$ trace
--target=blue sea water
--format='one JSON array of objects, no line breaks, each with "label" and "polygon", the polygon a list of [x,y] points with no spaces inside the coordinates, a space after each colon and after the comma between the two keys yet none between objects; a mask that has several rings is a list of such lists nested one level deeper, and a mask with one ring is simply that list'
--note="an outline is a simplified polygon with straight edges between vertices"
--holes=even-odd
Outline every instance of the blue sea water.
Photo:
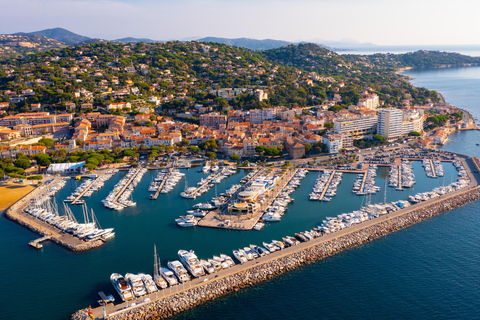
[{"label": "blue sea water", "polygon": [[[479,318],[477,314],[480,297],[480,221],[478,217],[480,202],[475,202],[358,247],[343,252],[327,259],[308,265],[264,283],[226,296],[178,315],[175,319],[279,319],[321,318],[328,319],[470,319]],[[317,177],[317,173],[309,173],[292,196],[295,200],[280,223],[269,223],[262,231],[239,232],[204,228],[178,228],[173,221],[195,203],[207,200],[215,194],[214,188],[197,200],[182,200],[178,194],[184,187],[184,180],[169,194],[160,196],[156,201],[148,200],[147,186],[156,172],[147,173],[132,195],[139,205],[119,212],[104,209],[100,202],[125,173],[119,173],[87,201],[103,227],[115,227],[116,236],[104,246],[87,252],[73,253],[48,241],[40,252],[30,248],[27,242],[39,236],[0,216],[0,271],[3,288],[0,303],[0,319],[65,319],[74,310],[95,304],[97,291],[114,292],[108,277],[113,272],[153,272],[153,244],[157,245],[162,264],[176,258],[178,249],[194,249],[201,259],[220,253],[230,253],[234,249],[279,238],[318,225],[324,217],[357,209],[364,199],[350,194],[355,175],[345,174],[336,197],[329,203],[307,201],[307,197]],[[456,96],[447,72],[444,86],[435,74],[438,70],[423,70],[415,73],[415,84],[440,91],[451,104],[470,108],[475,116],[479,91],[474,89],[478,78],[472,77],[470,90]],[[421,192],[451,181],[457,175],[452,165],[445,164],[445,179],[427,179],[420,162],[413,162],[417,183],[413,190],[402,192],[387,188],[387,200],[406,199],[408,192]],[[462,132],[444,148],[477,155],[479,147],[472,143],[474,132]],[[459,90],[469,85],[470,69],[446,69],[462,80]],[[219,193],[240,180],[245,173],[240,172],[222,182],[216,189]],[[193,169],[186,172],[189,185],[194,185],[204,175]],[[59,202],[73,191],[77,183],[72,180],[56,197]],[[383,186],[388,173],[386,169],[379,169],[376,185]],[[80,207],[73,207],[75,214],[80,217]],[[461,75],[461,70],[465,70],[465,79]],[[373,200],[380,200],[380,193]]]}]

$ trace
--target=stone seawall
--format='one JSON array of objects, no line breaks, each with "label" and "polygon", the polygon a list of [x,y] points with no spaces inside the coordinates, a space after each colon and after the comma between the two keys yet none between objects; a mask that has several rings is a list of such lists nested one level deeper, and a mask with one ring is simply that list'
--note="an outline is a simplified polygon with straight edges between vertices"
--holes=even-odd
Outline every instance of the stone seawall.
[{"label": "stone seawall", "polygon": [[[248,269],[184,291],[157,301],[150,302],[129,310],[108,316],[108,319],[119,320],[140,320],[163,319],[187,309],[204,303],[221,296],[272,278],[278,275],[306,264],[332,255],[343,250],[365,243],[434,216],[464,205],[473,201],[480,199],[480,188],[475,188],[456,196],[424,206],[401,215],[376,224],[299,251],[295,251],[288,255],[260,264]],[[83,309],[76,312],[71,316],[71,320],[88,320],[87,309]]]}]

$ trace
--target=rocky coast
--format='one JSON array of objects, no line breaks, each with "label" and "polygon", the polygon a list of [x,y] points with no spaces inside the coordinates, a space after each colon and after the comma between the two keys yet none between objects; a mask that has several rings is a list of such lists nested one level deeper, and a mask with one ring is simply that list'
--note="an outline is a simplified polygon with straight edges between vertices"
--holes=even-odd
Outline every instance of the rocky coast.
[{"label": "rocky coast", "polygon": [[[340,234],[327,240],[322,237],[292,248],[286,249],[277,257],[273,257],[257,264],[252,264],[249,268],[229,273],[223,277],[215,278],[185,290],[155,301],[148,302],[110,314],[107,318],[115,320],[124,320],[128,319],[135,320],[160,319],[166,318],[187,309],[224,295],[272,278],[278,275],[301,266],[327,257],[344,250],[373,240],[437,215],[464,205],[473,201],[480,199],[480,190],[478,186],[429,204],[425,203],[402,214],[386,217],[378,218],[378,222],[370,225],[358,226],[358,230],[354,229],[345,234]],[[82,320],[89,319],[88,309],[83,309],[76,312],[71,316],[71,320]],[[96,317],[100,316],[97,308]]]}]

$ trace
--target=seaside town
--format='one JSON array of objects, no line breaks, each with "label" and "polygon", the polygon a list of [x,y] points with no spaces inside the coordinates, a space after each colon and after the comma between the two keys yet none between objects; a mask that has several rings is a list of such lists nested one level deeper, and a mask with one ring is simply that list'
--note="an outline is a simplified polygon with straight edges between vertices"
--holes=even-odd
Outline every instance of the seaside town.
[{"label": "seaside town", "polygon": [[[246,242],[229,254],[221,253],[202,259],[190,248],[178,249],[178,260],[163,261],[154,243],[153,272],[122,274],[113,269],[106,287],[103,282],[95,287],[98,304],[73,313],[70,319],[135,319],[164,318],[228,293],[265,280],[294,268],[377,238],[480,198],[480,160],[464,154],[440,150],[453,132],[478,129],[471,113],[447,103],[440,93],[411,85],[398,71],[409,66],[392,59],[372,57],[343,58],[324,48],[307,44],[293,45],[261,53],[220,44],[192,42],[83,44],[0,61],[0,172],[5,180],[0,188],[18,187],[17,195],[5,197],[5,217],[29,229],[39,236],[27,244],[38,250],[50,250],[45,244],[51,242],[75,253],[111,245],[124,236],[117,224],[139,214],[143,227],[150,222],[142,214],[161,213],[170,220],[155,228],[178,235],[203,228],[218,229],[228,237],[235,233],[264,235],[289,217],[288,208],[317,204],[323,208],[339,201],[358,203],[352,210],[339,209],[330,216],[312,217],[291,234],[276,234],[277,240],[265,239],[256,244]],[[344,178],[352,183],[345,189]],[[113,215],[117,220],[105,220]]]}]

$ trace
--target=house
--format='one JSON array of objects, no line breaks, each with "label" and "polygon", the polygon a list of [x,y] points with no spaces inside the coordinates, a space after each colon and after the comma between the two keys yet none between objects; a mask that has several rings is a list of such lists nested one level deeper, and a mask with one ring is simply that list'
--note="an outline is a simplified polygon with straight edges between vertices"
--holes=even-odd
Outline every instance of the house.
[{"label": "house", "polygon": [[66,110],[75,110],[76,108],[76,104],[71,102],[65,104]]},{"label": "house", "polygon": [[35,103],[37,104],[31,104],[30,109],[32,111],[42,110],[41,109],[41,104],[39,103]]},{"label": "house", "polygon": [[125,108],[130,109],[131,109],[131,104],[128,102],[119,102],[117,103],[112,103],[107,106],[107,110],[109,111],[114,110],[112,111],[121,110]]}]

